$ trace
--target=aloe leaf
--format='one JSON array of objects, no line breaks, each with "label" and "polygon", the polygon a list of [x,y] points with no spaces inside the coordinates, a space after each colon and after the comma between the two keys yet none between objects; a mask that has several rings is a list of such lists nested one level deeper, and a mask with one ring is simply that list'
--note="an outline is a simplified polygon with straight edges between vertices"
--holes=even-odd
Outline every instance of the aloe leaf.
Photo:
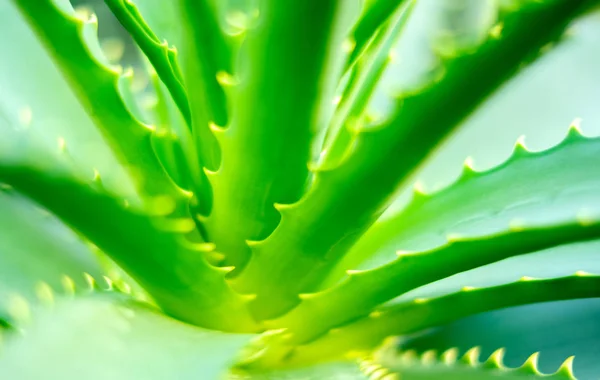
[{"label": "aloe leaf", "polygon": [[[45,0],[41,1],[23,0],[14,0],[48,51],[86,110],[126,166],[144,193],[156,195],[175,190],[153,153],[150,138],[152,131],[134,118],[127,108],[118,88],[120,74],[108,65],[99,49],[95,35],[97,22],[94,17],[88,20],[80,20],[67,0]],[[61,40],[60,44],[53,43]]]},{"label": "aloe leaf", "polygon": [[[153,146],[158,158],[169,175],[178,186],[188,191],[194,191],[194,181],[190,165],[191,162],[197,162],[197,158],[193,146],[191,146],[191,134],[185,133],[181,127],[187,128],[186,123],[169,94],[165,86],[159,79],[156,73],[150,72],[150,81],[156,93],[156,102],[149,108],[156,127],[156,136],[161,136],[162,138],[155,140]],[[193,154],[192,161],[188,160],[189,153]],[[196,174],[201,173],[196,170]]]},{"label": "aloe leaf", "polygon": [[481,355],[490,355],[497,347],[506,347],[505,363],[510,366],[518,366],[534,351],[540,351],[539,369],[546,373],[554,371],[567,356],[574,355],[573,371],[576,377],[583,379],[594,379],[598,373],[597,350],[600,331],[597,320],[600,309],[600,299],[582,299],[529,305],[494,311],[468,317],[430,331],[426,334],[419,334],[409,339],[401,339],[401,345],[404,350],[424,350],[435,349],[440,352],[456,346],[462,351],[476,345],[481,347]]},{"label": "aloe leaf", "polygon": [[[379,252],[372,246],[389,243],[385,257],[396,258],[377,268],[360,270],[349,270],[341,283],[320,293],[306,294],[298,307],[278,320],[270,322],[278,326],[287,326],[295,336],[296,343],[312,339],[332,327],[367,314],[377,305],[416,288],[452,275],[511,257],[528,253],[571,242],[600,238],[600,223],[591,207],[597,203],[597,190],[600,185],[594,172],[593,158],[600,152],[600,138],[584,138],[574,126],[566,138],[557,146],[542,152],[529,152],[519,145],[512,156],[502,165],[484,172],[476,172],[466,166],[462,177],[449,187],[431,195],[416,193],[413,202],[396,219],[389,219],[374,226],[374,233],[365,236],[372,245],[357,243],[360,256],[369,257],[360,251]],[[470,235],[459,229],[457,234],[449,232],[439,244],[428,236],[419,235],[419,220],[426,221],[428,231],[446,227],[455,228],[464,220],[471,224],[481,220],[481,216],[485,216],[485,223],[493,222],[479,233]],[[401,236],[425,240],[427,245],[425,249],[406,251]],[[542,212],[548,198],[552,199],[555,212],[552,217]],[[309,325],[302,322],[309,314],[316,322]],[[566,173],[561,177],[547,176],[548,173]],[[510,182],[510,187],[499,185]]]},{"label": "aloe leaf", "polygon": [[182,24],[182,20],[179,14],[179,5],[178,1],[171,1],[167,2],[160,0],[134,0],[133,2],[139,10],[144,19],[156,36],[161,40],[167,40],[178,49],[184,48],[184,37]]},{"label": "aloe leaf", "polygon": [[326,131],[323,153],[319,158],[321,166],[333,160],[339,159],[347,148],[352,139],[351,126],[360,124],[367,105],[380,79],[390,60],[390,53],[392,48],[405,26],[412,12],[414,2],[409,2],[405,8],[401,9],[398,13],[382,26],[380,31],[374,37],[366,52],[357,60],[333,117]]},{"label": "aloe leaf", "polygon": [[374,360],[366,360],[361,365],[374,371],[385,371],[399,374],[402,379],[413,380],[442,379],[455,380],[481,380],[502,378],[511,380],[524,379],[538,379],[542,378],[556,380],[574,380],[573,369],[573,357],[567,358],[554,373],[546,374],[540,371],[538,367],[538,361],[539,353],[534,353],[520,366],[515,368],[507,367],[504,363],[504,349],[498,349],[485,360],[480,360],[480,351],[477,346],[465,352],[460,358],[458,349],[449,349],[438,356],[434,350],[428,351],[419,356],[413,351],[407,351],[396,354],[385,353],[381,355],[376,355]]},{"label": "aloe leaf", "polygon": [[181,49],[185,52],[182,57],[182,68],[192,113],[193,132],[199,148],[199,158],[202,165],[211,170],[217,170],[220,160],[220,151],[215,138],[209,126],[213,124],[223,126],[228,123],[227,99],[218,78],[231,73],[232,58],[230,48],[225,41],[225,37],[218,24],[214,10],[207,0],[179,0],[178,5],[184,39]]},{"label": "aloe leaf", "polygon": [[105,0],[105,2],[119,21],[134,39],[138,45],[150,62],[161,80],[166,86],[188,125],[191,127],[191,115],[186,93],[180,68],[179,69],[176,50],[172,49],[167,42],[163,42],[154,33],[145,21],[134,3],[130,0]]},{"label": "aloe leaf", "polygon": [[[578,271],[574,275],[556,278],[540,279],[525,277],[518,281],[496,286],[479,288],[464,287],[461,291],[446,295],[429,299],[417,299],[379,308],[367,317],[330,331],[325,335],[307,344],[293,348],[285,357],[284,364],[304,363],[323,360],[351,352],[355,355],[372,349],[379,344],[387,337],[407,334],[454,321],[462,317],[487,311],[527,304],[568,299],[600,297],[600,276]],[[264,357],[266,363],[274,358]],[[281,358],[275,356],[275,361]]]},{"label": "aloe leaf", "polygon": [[[369,269],[389,262],[398,250],[426,250],[444,245],[451,238],[483,236],[511,229],[518,230],[520,226],[546,225],[556,221],[563,221],[573,217],[573,213],[579,211],[577,216],[582,219],[593,219],[596,200],[594,190],[597,185],[595,178],[587,172],[592,169],[591,160],[596,154],[597,138],[584,138],[574,124],[563,142],[551,149],[540,152],[528,151],[520,139],[510,158],[497,167],[481,172],[474,171],[468,160],[463,167],[463,173],[453,184],[432,194],[425,194],[419,188],[415,188],[412,201],[401,211],[376,223],[357,244],[339,266],[332,278],[337,280],[345,269]],[[582,181],[582,185],[556,179],[543,174],[555,170],[578,177],[573,181]],[[551,212],[540,213],[542,203],[549,198],[555,206]],[[512,183],[501,192],[496,187],[502,183]],[[529,170],[530,174],[516,174],[521,170]],[[485,197],[474,196],[486,193]],[[459,199],[470,199],[465,203]],[[427,232],[423,227],[427,223]]]},{"label": "aloe leaf", "polygon": [[137,304],[123,297],[107,294],[78,297],[72,300],[60,300],[51,308],[37,310],[33,322],[24,336],[12,336],[6,333],[2,356],[0,358],[0,375],[4,378],[36,378],[53,379],[76,378],[83,374],[90,379],[164,379],[168,378],[187,379],[197,379],[199,374],[205,379],[217,379],[226,371],[228,366],[234,359],[233,355],[247,342],[249,336],[228,334],[200,329],[171,319],[146,306]]},{"label": "aloe leaf", "polygon": [[[232,291],[224,278],[227,268],[213,268],[207,261],[212,256],[212,245],[198,242],[194,221],[190,217],[184,218],[177,207],[177,199],[162,196],[146,199],[141,203],[134,190],[124,187],[106,186],[102,174],[92,168],[78,165],[69,154],[68,150],[62,144],[52,150],[39,148],[28,133],[22,136],[16,130],[1,148],[5,157],[0,163],[0,180],[12,186],[18,191],[42,205],[68,225],[84,236],[109,256],[141,285],[145,287],[166,312],[193,323],[223,330],[244,331],[258,329],[244,305],[245,299]],[[24,154],[27,160],[10,158]],[[65,196],[70,202],[64,202]]]},{"label": "aloe leaf", "polygon": [[245,264],[250,253],[245,241],[262,239],[272,232],[280,219],[273,203],[292,203],[301,197],[308,174],[307,163],[310,159],[312,139],[323,128],[333,110],[331,102],[341,67],[339,60],[346,18],[352,13],[352,2],[333,0],[314,0],[292,4],[274,0],[264,3],[256,28],[248,30],[244,50],[248,55],[242,55],[231,89],[234,106],[230,125],[225,128],[214,128],[222,153],[222,160],[218,171],[208,173],[214,194],[214,206],[206,221],[209,237],[227,257],[227,264],[239,266]]},{"label": "aloe leaf", "polygon": [[353,44],[353,48],[348,58],[346,67],[351,67],[364,51],[378,30],[390,17],[397,10],[408,1],[402,0],[373,0],[367,2],[359,19],[351,31],[351,37]]},{"label": "aloe leaf", "polygon": [[[195,222],[190,218],[185,219],[173,214],[175,206],[173,199],[159,197],[152,199],[153,208],[142,210],[133,200],[116,197],[105,192],[101,185],[101,178],[97,176],[94,181],[75,178],[60,170],[61,162],[51,157],[41,158],[37,156],[37,160],[26,165],[20,164],[10,165],[4,162],[0,166],[0,179],[47,208],[70,226],[82,234],[109,256],[151,294],[159,305],[168,313],[181,319],[203,326],[218,329],[236,331],[255,331],[257,327],[246,309],[244,297],[235,294],[223,278],[228,269],[211,267],[206,260],[212,249],[210,244],[196,242],[189,234],[195,230]],[[44,170],[44,165],[54,168]],[[65,197],[69,199],[68,203],[64,202]]]},{"label": "aloe leaf", "polygon": [[326,363],[301,368],[289,369],[284,370],[280,369],[256,372],[232,371],[230,378],[225,378],[228,380],[290,380],[294,379],[313,380],[323,379],[332,380],[366,380],[371,378],[367,374],[362,371],[360,365],[355,361],[342,361],[338,362]]},{"label": "aloe leaf", "polygon": [[[193,137],[186,123],[165,86],[159,79],[156,73],[150,72],[150,81],[156,93],[157,100],[152,109],[156,126],[156,138],[153,145],[158,156],[170,176],[179,187],[188,191],[194,191],[198,194],[202,194],[204,173],[197,158],[197,151],[193,141]],[[199,202],[198,207],[207,207],[209,200]]]},{"label": "aloe leaf", "polygon": [[61,283],[65,277],[72,279],[74,285],[82,286],[86,284],[84,272],[101,279],[103,273],[89,247],[59,221],[46,211],[36,206],[13,190],[7,188],[0,192],[0,237],[0,318],[9,322],[13,325],[28,317],[28,304],[47,299],[49,288],[60,289]]},{"label": "aloe leaf", "polygon": [[[267,319],[281,315],[299,302],[297,294],[314,290],[324,279],[331,268],[377,218],[389,202],[390,198],[416,167],[447,134],[494,90],[513,75],[521,65],[531,60],[545,44],[556,39],[568,23],[587,5],[587,1],[558,1],[533,2],[504,17],[501,35],[493,35],[475,51],[446,59],[442,78],[417,93],[400,95],[398,111],[382,126],[357,129],[352,151],[348,153],[338,166],[317,168],[310,188],[301,200],[294,204],[279,207],[282,219],[276,230],[269,237],[253,246],[254,255],[238,279],[244,290],[258,295],[252,306],[258,318]],[[450,97],[458,102],[448,101],[449,95],[459,91],[465,96]],[[423,125],[427,126],[427,135],[422,134]]]},{"label": "aloe leaf", "polygon": [[[103,172],[109,172],[116,176],[122,177],[123,170],[112,153],[67,83],[14,4],[8,0],[0,4],[0,36],[4,57],[0,66],[0,86],[2,90],[0,97],[0,119],[2,140],[6,140],[5,133],[17,130],[30,133],[37,137],[55,141],[60,137],[69,143],[69,151],[75,160],[93,165]],[[34,114],[36,121],[35,125],[29,122]],[[15,125],[13,120],[21,121]]]}]

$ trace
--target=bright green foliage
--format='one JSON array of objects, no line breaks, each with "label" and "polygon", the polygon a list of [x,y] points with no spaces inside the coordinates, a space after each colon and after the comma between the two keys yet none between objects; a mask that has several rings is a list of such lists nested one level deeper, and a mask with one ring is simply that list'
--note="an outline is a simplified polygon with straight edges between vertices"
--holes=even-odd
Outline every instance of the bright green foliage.
[{"label": "bright green foliage", "polygon": [[[413,184],[486,102],[520,76],[560,50],[568,27],[585,17],[594,18],[599,0],[104,0],[106,6],[131,37],[142,60],[132,69],[122,69],[96,34],[97,17],[73,8],[69,0],[11,0],[0,3],[0,136],[0,372],[0,378],[93,379],[513,379],[567,379],[600,373],[598,364],[579,365],[558,342],[560,361],[538,364],[538,354],[505,365],[503,348],[481,362],[477,346],[458,359],[457,347],[437,355],[433,347],[420,355],[404,348],[468,317],[548,302],[600,299],[597,250],[600,239],[600,138],[584,136],[577,121],[563,127],[563,140],[541,150],[529,150],[520,139],[507,160],[481,172],[467,159],[457,180],[430,193]],[[400,47],[412,40],[427,52],[421,57]],[[597,323],[597,308],[580,312]],[[460,147],[466,157],[481,140]],[[426,34],[413,31],[426,21],[432,25]],[[405,75],[411,83],[387,83]],[[411,72],[405,62],[419,67]]]}]

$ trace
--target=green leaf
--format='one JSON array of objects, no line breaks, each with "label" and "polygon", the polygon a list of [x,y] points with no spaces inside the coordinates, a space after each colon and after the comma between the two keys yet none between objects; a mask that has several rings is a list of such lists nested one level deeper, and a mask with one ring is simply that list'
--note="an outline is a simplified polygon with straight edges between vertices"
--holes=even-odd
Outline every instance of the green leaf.
[{"label": "green leaf", "polygon": [[208,173],[214,194],[214,206],[205,223],[210,238],[226,256],[227,265],[244,266],[250,254],[246,241],[262,240],[274,230],[280,218],[274,204],[293,203],[301,197],[308,174],[307,163],[310,158],[312,141],[318,130],[324,127],[334,106],[331,102],[341,67],[340,58],[345,19],[352,10],[351,3],[340,0],[312,0],[294,4],[273,0],[263,4],[260,21],[255,29],[248,30],[244,50],[247,54],[241,56],[235,84],[231,88],[233,103],[231,124],[224,129],[214,128],[221,150],[222,161],[218,171]]},{"label": "green leaf", "polygon": [[[17,131],[25,132],[41,140],[46,140],[56,144],[57,139],[61,138],[69,144],[69,153],[76,161],[92,165],[102,172],[111,174],[123,182],[123,170],[112,153],[102,139],[100,134],[60,73],[18,10],[11,1],[3,1],[0,5],[0,42],[3,52],[0,67],[0,133],[3,141],[13,139],[5,134]],[[25,152],[21,152],[16,158],[24,156]],[[36,123],[30,122],[34,114]],[[4,152],[0,152],[0,157],[4,157]]]},{"label": "green leaf", "polygon": [[412,12],[414,2],[410,2],[403,8],[394,17],[383,25],[364,53],[357,61],[353,68],[339,103],[326,133],[323,151],[319,158],[319,165],[330,165],[341,158],[351,142],[352,138],[351,129],[353,125],[357,125],[363,122],[367,105],[378,83],[390,60],[391,49],[402,32]]},{"label": "green leaf", "polygon": [[[593,159],[600,153],[600,138],[585,138],[573,127],[561,144],[542,152],[529,152],[519,145],[512,156],[502,165],[484,172],[476,172],[466,166],[462,176],[452,186],[430,195],[416,193],[412,203],[399,215],[375,225],[353,252],[364,258],[379,252],[380,258],[389,260],[384,265],[371,269],[365,265],[358,270],[348,270],[342,282],[320,293],[302,295],[303,300],[299,306],[278,320],[268,322],[270,326],[287,327],[294,336],[293,343],[305,342],[323,333],[328,329],[367,314],[376,306],[411,290],[452,275],[518,255],[522,255],[562,244],[600,238],[600,222],[592,206],[596,205],[599,173]],[[459,229],[457,234],[450,230],[444,240],[439,242],[429,237],[426,232],[461,226],[463,221],[473,224],[485,224],[470,234]],[[410,251],[405,250],[412,239],[427,244],[425,249]],[[544,212],[551,198],[553,215]],[[316,320],[309,324],[302,322],[309,316]]]},{"label": "green leaf", "polygon": [[176,192],[155,156],[151,146],[151,130],[139,122],[128,110],[118,88],[121,78],[119,72],[109,66],[99,48],[96,34],[97,20],[93,17],[88,20],[80,20],[67,0],[13,0],[30,24],[63,74],[88,114],[107,139],[111,147],[123,162],[143,193],[154,195]]},{"label": "green leaf", "polygon": [[[549,225],[571,219],[575,216],[581,219],[594,219],[597,201],[594,191],[598,186],[598,179],[590,173],[597,173],[592,159],[598,154],[599,138],[585,138],[574,124],[564,140],[553,148],[540,152],[529,151],[519,139],[510,157],[504,163],[483,172],[475,171],[467,159],[459,177],[454,183],[432,194],[426,194],[416,186],[409,204],[400,211],[381,219],[362,237],[338,266],[331,276],[330,283],[338,279],[346,269],[364,270],[388,263],[398,250],[412,251],[432,249],[444,245],[451,237],[472,237],[489,235],[510,229],[518,230],[522,227]],[[547,207],[550,201],[553,207]]]},{"label": "green leaf", "polygon": [[528,305],[489,312],[465,318],[425,333],[400,340],[404,350],[423,350],[436,349],[440,352],[456,346],[462,351],[476,345],[481,347],[482,355],[490,355],[497,347],[506,347],[505,363],[510,366],[518,366],[534,351],[540,351],[539,368],[544,372],[553,372],[567,356],[575,355],[573,367],[576,377],[583,379],[596,379],[599,368],[597,358],[598,340],[600,336],[600,327],[597,322],[600,309],[600,299],[584,299]]},{"label": "green leaf", "polygon": [[[193,131],[198,147],[199,158],[202,165],[211,170],[217,170],[220,160],[220,151],[210,127],[213,123],[222,127],[227,124],[229,119],[227,100],[222,86],[219,82],[218,78],[231,73],[232,58],[230,49],[219,26],[213,9],[207,0],[178,0],[179,16],[183,33],[182,60],[182,68],[192,113],[192,121]],[[207,213],[210,209],[210,203],[208,208],[203,212]]]},{"label": "green leaf", "polygon": [[[577,15],[589,2],[556,0],[541,3],[531,2],[504,18],[502,33],[492,36],[474,52],[466,52],[459,56],[446,58],[444,65],[444,72],[439,80],[418,92],[402,95],[397,99],[399,107],[391,119],[378,127],[364,127],[356,130],[353,149],[338,166],[317,168],[309,190],[296,204],[278,207],[283,216],[276,230],[266,239],[253,245],[254,254],[247,267],[236,280],[244,285],[243,289],[258,295],[251,305],[260,319],[276,318],[299,303],[298,294],[313,291],[320,285],[333,266],[380,215],[394,193],[437,144],[449,133],[494,90],[513,75],[521,65],[531,60],[545,44],[555,40],[573,17]],[[423,126],[427,126],[427,134],[423,134]],[[459,91],[463,96],[451,96]]]},{"label": "green leaf", "polygon": [[67,174],[61,161],[53,157],[43,157],[37,153],[28,165],[0,163],[0,179],[46,207],[66,223],[82,234],[109,256],[151,294],[159,305],[168,313],[181,319],[201,326],[232,331],[254,331],[258,329],[246,307],[244,297],[233,292],[224,279],[227,268],[215,268],[208,264],[207,259],[212,250],[212,245],[198,242],[189,233],[196,230],[194,220],[173,215],[175,202],[171,198],[159,197],[153,199],[154,208],[141,210],[134,199],[123,199],[104,192],[99,176],[93,181],[75,178]]},{"label": "green leaf", "polygon": [[86,284],[84,272],[101,279],[102,272],[92,252],[81,239],[50,214],[9,189],[0,191],[0,260],[0,318],[9,322],[13,325],[26,321],[29,317],[29,304],[47,302],[53,298],[53,292],[47,290],[52,289],[59,290],[65,278],[70,278],[75,286],[82,286]]},{"label": "green leaf", "polygon": [[284,357],[279,348],[273,350],[274,356],[264,356],[262,364],[280,361],[286,365],[293,365],[336,358],[346,353],[351,356],[371,350],[388,337],[408,334],[451,322],[465,316],[512,306],[567,299],[600,297],[600,276],[583,272],[579,272],[573,275],[556,278],[540,279],[525,277],[518,281],[496,286],[479,288],[464,287],[461,291],[439,297],[418,299],[403,302],[389,306],[384,306],[364,318],[330,331],[325,335],[307,344],[291,348]]},{"label": "green leaf", "polygon": [[479,359],[480,354],[479,347],[474,347],[458,359],[458,349],[450,349],[438,356],[435,351],[427,351],[419,357],[414,351],[402,352],[396,355],[388,353],[381,355],[376,355],[374,361],[368,361],[362,366],[369,366],[374,369],[383,368],[388,371],[400,375],[402,379],[411,380],[445,379],[452,380],[481,380],[502,378],[511,380],[524,379],[538,379],[542,378],[556,380],[574,380],[572,365],[573,357],[568,358],[553,374],[543,374],[538,367],[538,353],[532,354],[520,367],[510,368],[505,365],[503,360],[505,349],[497,349],[490,357],[483,361]]},{"label": "green leaf", "polygon": [[168,42],[163,42],[159,39],[145,22],[135,4],[130,0],[105,0],[105,2],[122,25],[129,33],[146,56],[156,71],[160,79],[165,85],[187,123],[191,127],[191,116],[185,88],[183,84],[183,78],[178,64],[177,51],[169,47]]},{"label": "green leaf", "polygon": [[0,363],[0,377],[8,379],[42,378],[49,379],[79,378],[84,374],[86,379],[196,379],[200,376],[205,379],[218,379],[226,370],[237,351],[248,341],[248,336],[228,334],[200,329],[171,319],[160,314],[155,310],[115,295],[95,295],[71,300],[61,300],[52,308],[37,311],[33,324],[24,336],[6,335]]},{"label": "green leaf", "polygon": [[153,145],[156,153],[165,169],[176,184],[183,189],[201,194],[203,190],[203,183],[204,173],[197,158],[197,151],[191,134],[186,123],[165,86],[159,79],[156,73],[150,72],[150,81],[156,93],[157,99],[156,103],[152,109],[152,113],[155,119],[157,131],[154,137]]},{"label": "green leaf", "polygon": [[367,2],[362,14],[358,21],[353,28],[351,32],[351,37],[353,44],[353,48],[348,58],[347,67],[352,66],[369,45],[369,43],[379,30],[396,10],[400,9],[407,1],[403,0],[372,0]]},{"label": "green leaf", "polygon": [[293,369],[281,369],[247,373],[242,371],[233,371],[229,379],[234,380],[293,380],[297,379],[308,380],[319,380],[323,379],[330,380],[364,380],[371,379],[361,369],[356,361],[344,361],[342,362],[335,362],[316,365]]}]

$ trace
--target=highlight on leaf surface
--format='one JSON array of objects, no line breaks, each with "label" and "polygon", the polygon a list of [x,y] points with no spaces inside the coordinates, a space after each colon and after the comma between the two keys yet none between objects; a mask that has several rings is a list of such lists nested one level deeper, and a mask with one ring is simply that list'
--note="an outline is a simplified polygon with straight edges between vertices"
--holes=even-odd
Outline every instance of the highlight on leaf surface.
[{"label": "highlight on leaf surface", "polygon": [[[600,31],[597,0],[304,0],[10,0],[0,3],[0,231],[0,378],[70,379],[78,377],[128,379],[493,379],[572,379],[600,374],[600,367],[580,354],[593,352],[600,330],[563,318],[553,303],[592,305],[568,310],[588,322],[597,319],[594,303],[600,296],[600,193],[598,97],[577,89],[600,83],[593,69],[597,42],[585,28]],[[527,145],[516,127],[499,128],[479,115],[497,106],[498,96],[524,103],[549,99],[553,102],[527,128]],[[511,89],[533,74],[547,73],[550,62],[560,67],[555,78],[531,87],[526,102]],[[530,319],[566,321],[551,334],[536,334],[527,318],[530,306],[553,312],[532,314]],[[442,186],[433,190],[417,181],[433,167]],[[443,164],[445,150],[453,143],[464,165]],[[474,318],[495,321],[471,334],[460,326]],[[480,169],[478,146],[490,147],[488,169]],[[565,115],[585,118],[585,135],[577,118],[567,130]],[[495,153],[510,148],[501,142],[510,138],[513,150],[506,159]],[[512,322],[510,340],[493,340]],[[514,120],[514,107],[505,106],[501,120]],[[465,138],[465,127],[479,131],[476,139]],[[463,170],[453,182],[449,171]]]}]

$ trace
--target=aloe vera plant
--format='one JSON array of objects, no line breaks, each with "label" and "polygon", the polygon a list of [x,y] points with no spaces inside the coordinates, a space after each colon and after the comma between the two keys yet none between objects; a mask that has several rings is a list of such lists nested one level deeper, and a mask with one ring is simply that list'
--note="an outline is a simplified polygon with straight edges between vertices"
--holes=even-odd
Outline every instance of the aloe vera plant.
[{"label": "aloe vera plant", "polygon": [[[571,379],[600,374],[593,355],[598,355],[600,274],[596,274],[600,236],[600,138],[583,135],[577,120],[562,127],[562,141],[540,150],[530,150],[520,138],[508,158],[485,170],[475,169],[468,158],[457,178],[432,191],[413,184],[461,132],[490,97],[569,44],[568,28],[596,15],[598,0],[302,0],[103,0],[144,57],[134,70],[121,68],[97,35],[97,16],[73,8],[69,0],[10,0],[1,2],[0,129],[1,234],[0,242],[0,377],[8,379],[67,378],[128,379],[492,379]],[[398,47],[413,36],[423,55]],[[435,27],[420,34],[410,30],[435,17]],[[456,149],[465,158],[476,150],[472,140]],[[488,135],[499,131],[487,123],[477,123]],[[583,352],[592,355],[580,363],[571,356]],[[538,350],[553,359],[538,365]],[[597,89],[600,83],[577,72]],[[507,328],[507,320],[522,329]]]}]

